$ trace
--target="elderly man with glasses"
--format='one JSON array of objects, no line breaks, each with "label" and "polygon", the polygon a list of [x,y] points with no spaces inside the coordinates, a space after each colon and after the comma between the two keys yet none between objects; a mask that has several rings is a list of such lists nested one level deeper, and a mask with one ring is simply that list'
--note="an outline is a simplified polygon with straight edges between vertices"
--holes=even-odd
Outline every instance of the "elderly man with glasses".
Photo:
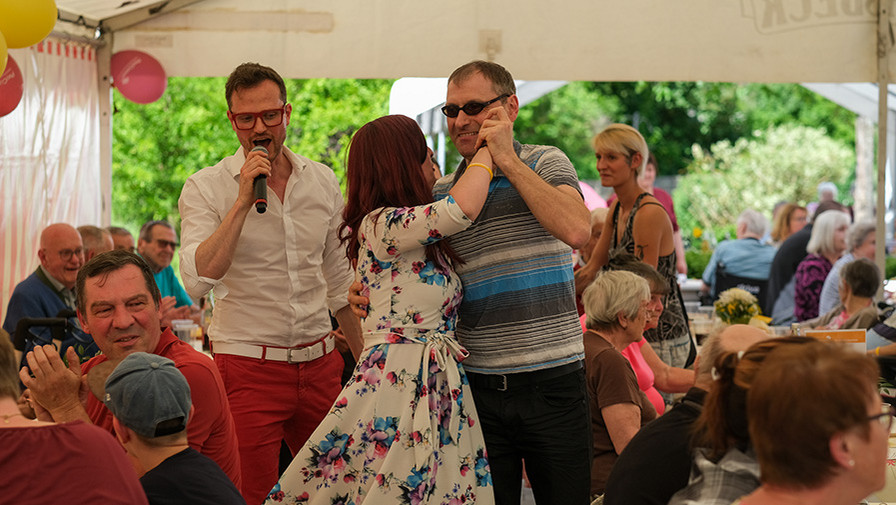
[{"label": "elderly man with glasses", "polygon": [[24,342],[15,338],[16,327],[22,318],[67,318],[66,326],[61,339],[61,350],[64,354],[66,348],[73,347],[83,362],[99,352],[90,335],[82,331],[75,316],[76,303],[75,284],[77,273],[85,261],[82,237],[76,228],[64,223],[48,225],[41,233],[38,254],[40,264],[35,271],[16,286],[9,301],[3,326],[13,339],[18,351],[28,352],[36,345],[53,344],[53,337],[50,326],[32,326],[27,332]]},{"label": "elderly man with glasses", "polygon": [[[237,430],[242,464],[242,492],[248,503],[261,503],[278,480],[278,455],[283,438],[293,452],[299,450],[341,392],[342,356],[337,352],[328,310],[335,315],[356,356],[360,351],[360,324],[348,306],[345,297],[354,275],[336,233],[344,204],[337,179],[331,168],[294,153],[284,145],[292,107],[287,101],[285,84],[275,69],[248,62],[233,70],[225,86],[228,119],[241,145],[235,153],[214,166],[198,171],[186,181],[178,204],[182,219],[181,276],[188,292],[195,298],[214,289],[216,304],[208,333],[214,357],[223,377]],[[255,180],[264,177],[268,194],[266,211],[256,206]]]}]

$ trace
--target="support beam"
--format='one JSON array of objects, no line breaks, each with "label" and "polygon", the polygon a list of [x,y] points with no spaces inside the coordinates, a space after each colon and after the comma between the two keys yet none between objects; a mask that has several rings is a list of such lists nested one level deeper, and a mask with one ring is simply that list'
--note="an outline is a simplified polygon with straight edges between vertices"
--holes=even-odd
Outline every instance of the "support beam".
[{"label": "support beam", "polygon": [[101,37],[107,42],[101,45],[96,51],[99,94],[100,136],[100,183],[102,199],[102,212],[101,221],[102,227],[111,225],[112,165],[112,92],[111,73],[112,35],[107,33]]},{"label": "support beam", "polygon": [[128,28],[163,14],[169,13],[198,2],[202,0],[165,0],[153,2],[140,8],[117,14],[113,12],[106,12],[97,14],[93,17],[62,8],[58,9],[58,19],[75,24],[92,28],[101,28],[103,32],[114,32]]},{"label": "support beam", "polygon": [[893,33],[890,21],[889,0],[878,0],[877,48],[878,66],[878,142],[877,165],[877,212],[876,219],[877,225],[875,258],[881,273],[885,272],[885,252],[886,237],[884,200],[885,196],[888,128],[888,102],[889,66],[889,55],[893,45]]}]

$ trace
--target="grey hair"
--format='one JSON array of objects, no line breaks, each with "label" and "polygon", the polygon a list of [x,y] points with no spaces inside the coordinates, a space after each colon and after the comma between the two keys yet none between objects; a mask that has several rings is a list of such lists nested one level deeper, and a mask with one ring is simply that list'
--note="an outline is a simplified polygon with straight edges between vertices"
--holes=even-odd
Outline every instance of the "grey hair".
[{"label": "grey hair", "polygon": [[856,222],[848,229],[846,238],[847,250],[851,252],[865,243],[870,235],[876,232],[876,223],[869,220]]},{"label": "grey hair", "polygon": [[807,248],[807,253],[820,255],[835,251],[834,244],[834,232],[838,227],[850,224],[850,216],[846,212],[835,210],[829,210],[818,215],[814,222]]},{"label": "grey hair", "polygon": [[751,234],[760,237],[764,236],[768,228],[768,221],[764,215],[752,209],[745,209],[739,216],[736,222],[737,228],[742,224],[746,225],[746,231]]},{"label": "grey hair", "polygon": [[586,328],[598,330],[613,330],[619,328],[619,315],[631,319],[636,318],[643,302],[650,300],[650,291],[648,283],[645,279],[631,272],[609,270],[600,272],[594,280],[584,291],[582,299],[586,315]]},{"label": "grey hair", "polygon": [[608,213],[608,208],[604,207],[599,207],[592,210],[590,216],[591,214],[591,226],[594,226],[598,222],[604,222]]},{"label": "grey hair", "polygon": [[85,249],[92,251],[104,245],[105,237],[108,233],[111,237],[111,233],[106,229],[91,225],[81,225],[77,229],[81,236],[83,245]]},{"label": "grey hair", "polygon": [[156,226],[162,226],[172,230],[174,230],[173,225],[167,221],[163,220],[153,220],[147,222],[141,227],[138,238],[144,242],[148,242],[152,241],[152,229]]},{"label": "grey hair", "polygon": [[829,181],[821,182],[817,187],[817,192],[819,200],[821,200],[825,192],[829,192],[832,196],[832,200],[837,200],[838,196],[838,188],[834,183]]}]

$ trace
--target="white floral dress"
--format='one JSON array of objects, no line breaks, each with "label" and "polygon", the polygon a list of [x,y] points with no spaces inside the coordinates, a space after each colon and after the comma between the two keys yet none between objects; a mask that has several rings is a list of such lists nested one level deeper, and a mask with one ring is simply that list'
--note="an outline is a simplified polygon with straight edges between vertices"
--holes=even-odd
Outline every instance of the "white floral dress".
[{"label": "white floral dress", "polygon": [[357,274],[363,285],[362,293],[370,299],[367,318],[362,321],[365,346],[353,376],[329,412],[268,496],[266,504],[494,504],[494,499],[484,440],[465,373],[459,362],[468,354],[454,339],[456,312],[462,296],[460,279],[450,269],[446,274],[425,258],[425,245],[467,228],[471,223],[450,195],[434,203],[417,207],[384,209],[368,215],[362,223],[359,238],[361,244]]}]

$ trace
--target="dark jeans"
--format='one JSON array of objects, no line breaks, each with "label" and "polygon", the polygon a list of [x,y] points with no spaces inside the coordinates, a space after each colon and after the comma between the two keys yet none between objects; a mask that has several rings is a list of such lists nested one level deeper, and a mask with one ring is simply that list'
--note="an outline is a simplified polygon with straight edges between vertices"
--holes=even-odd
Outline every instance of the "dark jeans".
[{"label": "dark jeans", "polygon": [[589,407],[584,378],[584,370],[580,368],[570,373],[531,384],[511,386],[504,392],[471,379],[470,383],[485,439],[497,505],[519,505],[521,496],[522,464],[523,460],[536,502],[540,505],[585,505],[589,504],[591,451],[592,447]]}]

